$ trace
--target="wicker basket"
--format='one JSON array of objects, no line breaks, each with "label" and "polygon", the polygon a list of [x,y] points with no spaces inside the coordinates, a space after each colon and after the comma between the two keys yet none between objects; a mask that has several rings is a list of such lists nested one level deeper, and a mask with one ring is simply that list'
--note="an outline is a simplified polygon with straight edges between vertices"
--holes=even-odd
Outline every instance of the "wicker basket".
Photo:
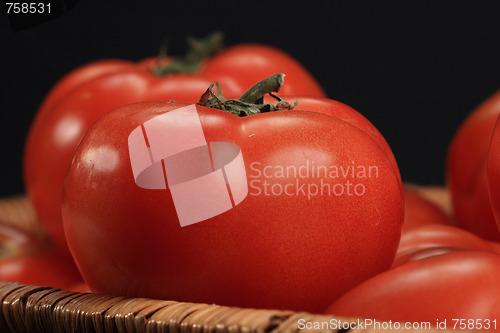
[{"label": "wicker basket", "polygon": [[[296,332],[300,331],[343,332],[381,332],[376,327],[368,328],[357,327],[358,320],[291,311],[246,309],[205,304],[188,303],[140,298],[130,298],[65,291],[46,287],[32,286],[11,282],[0,282],[0,332],[167,332]],[[40,235],[44,235],[26,198],[19,196],[0,200],[0,221]],[[437,203],[446,211],[450,210],[447,192],[443,188],[419,188],[425,196]],[[349,323],[349,329],[331,329],[330,322],[338,322]],[[324,327],[319,329],[303,327],[300,323],[310,323]]]}]

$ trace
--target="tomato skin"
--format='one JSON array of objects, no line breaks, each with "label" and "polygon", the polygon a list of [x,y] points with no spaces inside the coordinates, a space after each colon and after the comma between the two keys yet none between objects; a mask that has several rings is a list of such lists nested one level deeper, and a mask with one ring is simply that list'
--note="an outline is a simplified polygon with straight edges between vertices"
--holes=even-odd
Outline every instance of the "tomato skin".
[{"label": "tomato skin", "polygon": [[408,186],[404,186],[405,217],[403,227],[403,231],[430,224],[436,224],[451,225],[452,222],[450,217],[440,208],[432,202],[424,197],[415,189]]},{"label": "tomato skin", "polygon": [[420,260],[432,256],[455,251],[481,251],[495,253],[493,246],[487,241],[468,231],[450,225],[442,224],[429,224],[425,225],[417,226],[409,229],[403,229],[398,249],[392,267],[396,267],[411,261]]},{"label": "tomato skin", "polygon": [[[390,267],[399,239],[403,214],[400,179],[383,150],[369,135],[340,119],[316,112],[295,110],[272,112],[240,118],[226,112],[202,107],[197,108],[207,142],[233,142],[239,146],[244,157],[248,182],[270,180],[255,171],[255,162],[274,167],[282,165],[301,166],[307,157],[318,165],[342,164],[378,165],[379,177],[363,180],[366,190],[365,196],[314,197],[309,200],[302,195],[268,195],[251,193],[237,206],[227,212],[191,226],[180,227],[169,190],[155,191],[141,189],[134,183],[126,139],[131,131],[149,119],[183,106],[179,103],[146,102],[123,106],[107,114],[94,124],[81,141],[67,174],[63,200],[63,221],[70,249],[90,289],[98,293],[215,303],[232,306],[268,308],[283,308],[316,312],[324,310],[332,300],[364,280]],[[296,178],[288,177],[271,179],[282,186],[295,182]]]},{"label": "tomato skin", "polygon": [[462,124],[453,138],[448,150],[446,176],[451,195],[455,219],[458,226],[475,233],[481,237],[492,240],[500,241],[500,233],[494,218],[488,192],[487,169],[488,150],[496,120],[500,112],[500,90],[475,109]]},{"label": "tomato skin", "polygon": [[[225,96],[240,96],[250,85],[246,83],[254,79],[253,73],[271,72],[274,74],[281,71],[285,73],[288,87],[283,90],[292,94],[302,94],[302,92],[316,96],[324,96],[324,92],[320,86],[300,64],[281,51],[263,46],[253,45],[235,49],[230,48],[222,52],[212,60],[206,60],[202,65],[199,73],[191,74],[173,74],[162,77],[155,76],[148,68],[159,60],[152,57],[136,63],[120,60],[103,60],[83,66],[70,73],[59,81],[43,102],[35,118],[27,138],[24,155],[24,180],[27,193],[35,209],[38,218],[50,236],[63,248],[67,250],[67,246],[62,225],[60,209],[64,176],[77,144],[93,122],[105,113],[121,105],[146,100],[189,102],[194,104],[212,83],[219,82]],[[250,70],[247,65],[231,60],[235,58],[240,59],[243,55],[249,58],[258,57],[264,62],[254,71]],[[226,66],[222,69],[221,58],[239,67]],[[167,62],[173,59],[168,57]]]},{"label": "tomato skin", "polygon": [[488,178],[488,183],[489,197],[491,204],[492,209],[498,228],[500,228],[500,120],[497,119],[493,134],[491,139],[488,156],[487,174]]},{"label": "tomato skin", "polygon": [[49,286],[55,288],[66,289],[77,283],[81,282],[82,279],[71,257],[59,250],[45,240],[39,239],[27,233],[5,225],[0,225],[0,246],[2,250],[2,255],[0,258],[0,280],[39,286]]},{"label": "tomato skin", "polygon": [[[453,319],[488,319],[492,321],[500,317],[500,286],[497,281],[500,273],[500,255],[483,252],[472,252],[464,251],[450,253],[408,263],[380,274],[349,291],[331,305],[325,313],[339,316],[356,317],[389,321],[412,322],[430,322],[432,326],[447,319],[448,329],[453,329]],[[500,331],[497,321],[495,330],[492,324],[489,331]]]},{"label": "tomato skin", "polygon": [[40,114],[44,114],[48,111],[43,110],[52,108],[57,102],[72,90],[85,82],[95,79],[100,76],[108,74],[117,73],[136,67],[132,62],[117,59],[115,60],[110,59],[108,60],[100,60],[82,66],[69,73],[54,86],[46,97],[42,103],[38,112]]}]

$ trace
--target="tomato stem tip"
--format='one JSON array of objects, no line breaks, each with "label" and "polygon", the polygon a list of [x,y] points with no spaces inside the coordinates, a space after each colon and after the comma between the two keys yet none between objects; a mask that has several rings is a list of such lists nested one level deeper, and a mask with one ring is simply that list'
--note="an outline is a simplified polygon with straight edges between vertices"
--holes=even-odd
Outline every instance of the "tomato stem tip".
[{"label": "tomato stem tip", "polygon": [[[231,113],[241,117],[260,113],[283,110],[291,110],[298,104],[297,100],[293,105],[277,96],[272,93],[280,91],[284,83],[285,74],[278,73],[259,82],[246,91],[238,100],[231,99],[227,100],[222,96],[220,87],[218,83],[215,84],[217,88],[217,95],[212,91],[214,84],[211,84],[207,90],[201,96],[198,104],[203,106],[220,109]],[[264,103],[264,96],[268,94],[279,102],[275,105],[270,103]]]}]

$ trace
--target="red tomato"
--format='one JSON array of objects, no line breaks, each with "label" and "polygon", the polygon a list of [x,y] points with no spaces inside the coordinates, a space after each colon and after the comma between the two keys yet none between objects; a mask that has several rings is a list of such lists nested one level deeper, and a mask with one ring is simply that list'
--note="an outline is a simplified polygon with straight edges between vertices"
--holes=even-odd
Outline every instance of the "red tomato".
[{"label": "red tomato", "polygon": [[433,224],[442,224],[447,225],[451,224],[451,219],[444,211],[432,202],[421,195],[417,190],[407,186],[404,186],[405,217],[402,230],[407,230],[424,225]]},{"label": "red tomato", "polygon": [[[327,309],[326,313],[338,316],[363,318],[382,321],[417,323],[429,322],[433,327],[446,320],[447,326],[439,328],[456,329],[483,330],[500,332],[500,285],[497,280],[500,273],[500,256],[491,253],[463,251],[450,253],[408,263],[380,274],[349,291],[335,302]],[[455,320],[470,321],[471,327],[463,327]]]},{"label": "red tomato", "polygon": [[247,89],[264,78],[279,73],[285,73],[287,82],[280,92],[283,95],[293,95],[325,97],[325,94],[322,88],[311,76],[305,68],[294,59],[273,47],[256,44],[241,44],[229,48],[219,53],[212,59],[206,62],[201,71],[203,75],[216,80],[220,78],[235,80],[241,91],[231,92],[225,87],[221,83],[221,87],[227,96],[232,96],[237,97]]},{"label": "red tomato", "polygon": [[[287,75],[287,86],[283,88],[283,93],[319,96],[324,96],[323,90],[311,75],[294,59],[280,50],[265,45],[241,45],[229,48],[221,52],[213,58],[203,62],[199,71],[193,74],[174,74],[158,77],[148,69],[152,63],[158,63],[158,59],[148,59],[138,64],[119,60],[103,60],[82,67],[70,73],[56,84],[43,103],[35,119],[28,136],[24,156],[24,174],[26,189],[41,223],[60,246],[67,247],[62,226],[60,209],[64,176],[78,142],[93,122],[106,112],[121,105],[139,101],[155,100],[162,101],[172,100],[195,103],[211,83],[218,81],[226,96],[238,96],[262,78],[255,76],[263,74],[269,76],[279,71]],[[173,59],[166,59],[167,64]]]},{"label": "red tomato", "polygon": [[48,286],[56,288],[65,289],[83,280],[71,258],[46,242],[17,229],[6,225],[0,225],[0,246],[1,250],[0,263],[0,280],[40,286]]},{"label": "red tomato", "polygon": [[500,228],[500,122],[497,118],[497,120],[494,131],[491,139],[488,157],[487,176],[488,174],[488,187],[492,209],[498,227]]},{"label": "red tomato", "polygon": [[454,215],[457,225],[487,239],[500,241],[500,233],[494,218],[488,193],[487,176],[487,168],[488,150],[494,127],[500,111],[500,90],[476,108],[463,123],[455,135],[449,147],[447,161],[447,178],[453,205]]},{"label": "red tomato", "polygon": [[394,262],[393,267],[399,266],[407,262],[421,259],[454,251],[474,250],[476,251],[495,252],[492,246],[485,240],[465,230],[450,225],[438,224],[429,224],[403,230],[400,242]]},{"label": "red tomato", "polygon": [[[67,174],[63,200],[63,220],[70,249],[91,290],[103,293],[216,303],[232,306],[279,308],[317,312],[322,310],[335,298],[366,279],[390,267],[398,244],[403,216],[401,181],[387,152],[369,134],[339,118],[319,112],[293,110],[261,113],[241,118],[227,112],[206,107],[174,103],[147,102],[127,105],[108,113],[95,123],[81,141]],[[202,174],[213,177],[223,168],[218,158],[235,164],[225,169],[225,178],[208,186],[197,183],[206,180],[194,176],[204,164],[202,159],[189,155],[201,152],[213,160]],[[174,154],[157,162],[150,162],[148,150],[155,154],[160,146]],[[232,201],[224,213],[219,210],[229,190]],[[234,147],[224,154],[217,152],[217,142]],[[193,223],[193,216],[207,214],[210,206],[219,214],[204,215]],[[157,186],[153,179],[161,180],[163,190],[144,189]],[[176,159],[186,157],[186,163],[175,165]],[[134,157],[140,154],[146,158],[144,164]],[[189,145],[197,147],[178,154]],[[150,148],[146,148],[144,132]],[[216,188],[222,182],[220,193]],[[181,227],[190,218],[191,223]]]}]

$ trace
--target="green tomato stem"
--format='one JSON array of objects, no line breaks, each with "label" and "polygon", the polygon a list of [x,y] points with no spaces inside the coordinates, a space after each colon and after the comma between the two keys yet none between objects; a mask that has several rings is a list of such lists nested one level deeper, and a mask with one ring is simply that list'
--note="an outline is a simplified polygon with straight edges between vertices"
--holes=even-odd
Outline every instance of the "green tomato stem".
[{"label": "green tomato stem", "polygon": [[[176,58],[166,66],[161,66],[161,65],[154,69],[155,75],[159,77],[178,73],[195,73],[199,70],[200,66],[203,61],[222,49],[223,45],[223,34],[220,32],[215,32],[200,40],[190,37],[187,42],[190,48],[184,57]],[[160,52],[160,58],[165,57],[167,47],[163,46]]]},{"label": "green tomato stem", "polygon": [[[207,90],[200,98],[198,104],[204,106],[223,110],[241,117],[267,112],[283,110],[291,110],[299,103],[297,102],[292,105],[272,93],[275,92],[279,92],[284,82],[284,74],[278,73],[259,82],[246,91],[238,100],[227,100],[221,95],[219,85],[217,84],[218,95],[212,91],[214,84],[211,84]],[[263,99],[266,94],[268,94],[277,100],[277,104],[265,103],[264,104]]]},{"label": "green tomato stem", "polygon": [[250,103],[254,104],[258,103],[262,103],[263,98],[266,94],[275,92],[279,92],[284,82],[284,74],[279,73],[265,79],[259,82],[246,91],[238,100],[245,103]]}]

